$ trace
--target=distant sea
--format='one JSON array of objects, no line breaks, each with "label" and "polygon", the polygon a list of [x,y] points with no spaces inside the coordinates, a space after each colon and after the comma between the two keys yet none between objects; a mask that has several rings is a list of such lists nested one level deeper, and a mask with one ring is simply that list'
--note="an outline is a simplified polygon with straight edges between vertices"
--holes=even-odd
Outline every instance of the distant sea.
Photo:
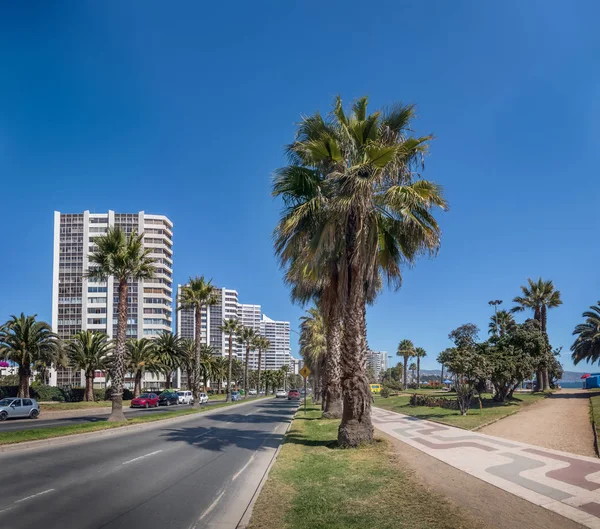
[{"label": "distant sea", "polygon": [[564,388],[582,388],[582,382],[584,381],[559,381],[560,386]]}]

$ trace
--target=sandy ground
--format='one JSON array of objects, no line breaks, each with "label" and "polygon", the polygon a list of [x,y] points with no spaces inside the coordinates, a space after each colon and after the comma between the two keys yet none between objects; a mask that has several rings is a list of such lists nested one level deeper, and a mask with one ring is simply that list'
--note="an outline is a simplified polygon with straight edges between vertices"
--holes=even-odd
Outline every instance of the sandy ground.
[{"label": "sandy ground", "polygon": [[490,529],[522,528],[533,529],[585,529],[581,525],[509,493],[463,472],[379,431],[378,435],[390,441],[408,469],[412,470],[417,478],[430,489],[445,497],[475,519],[481,528]]},{"label": "sandy ground", "polygon": [[482,433],[557,450],[595,457],[593,432],[589,418],[589,394],[586,390],[566,388],[512,415],[479,430]]}]

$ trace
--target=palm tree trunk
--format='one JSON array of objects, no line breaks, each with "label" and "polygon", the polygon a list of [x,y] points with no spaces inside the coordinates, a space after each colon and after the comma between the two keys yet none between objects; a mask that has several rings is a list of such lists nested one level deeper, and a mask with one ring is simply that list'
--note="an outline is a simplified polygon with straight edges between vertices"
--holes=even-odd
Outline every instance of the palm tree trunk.
[{"label": "palm tree trunk", "polygon": [[420,389],[420,356],[417,356],[417,390]]},{"label": "palm tree trunk", "polygon": [[142,370],[137,370],[135,374],[134,381],[134,398],[138,398],[141,393],[141,385],[142,377],[143,373]]},{"label": "palm tree trunk", "polygon": [[118,293],[119,297],[118,306],[117,337],[114,358],[111,367],[111,393],[112,407],[111,414],[108,419],[109,422],[123,422],[126,420],[124,415],[122,402],[123,398],[123,386],[125,370],[124,364],[126,351],[127,311],[127,306],[128,286],[126,277],[119,280]]},{"label": "palm tree trunk", "polygon": [[22,398],[30,398],[29,389],[29,382],[31,374],[31,369],[29,364],[25,364],[23,365],[19,365],[18,371],[19,377],[19,385],[18,390],[17,397]]},{"label": "palm tree trunk", "polygon": [[247,344],[246,349],[246,354],[244,370],[244,399],[248,398],[247,397],[248,375],[249,356],[250,352],[250,348],[249,344]]},{"label": "palm tree trunk", "polygon": [[260,395],[261,381],[261,367],[262,353],[262,349],[258,347],[258,359],[257,380],[257,397],[261,396]]},{"label": "palm tree trunk", "polygon": [[444,384],[444,364],[441,364],[441,381],[440,381],[443,386]]},{"label": "palm tree trunk", "polygon": [[404,354],[403,374],[403,390],[405,391],[407,388],[407,381],[408,361],[408,356]]},{"label": "palm tree trunk", "polygon": [[229,361],[228,370],[227,387],[226,402],[229,402],[231,399],[231,390],[232,368],[232,359],[233,361],[232,352],[232,334],[229,334]]},{"label": "palm tree trunk", "polygon": [[94,402],[93,383],[95,377],[93,371],[90,373],[86,374],[86,382],[84,400],[87,402]]},{"label": "palm tree trunk", "polygon": [[200,304],[195,307],[195,355],[193,368],[194,372],[192,391],[194,400],[193,407],[199,409],[200,407],[200,372],[201,328],[201,312],[202,308]]},{"label": "palm tree trunk", "polygon": [[166,374],[165,389],[171,389],[171,383],[172,371],[167,371]]},{"label": "palm tree trunk", "polygon": [[342,417],[342,410],[343,406],[341,386],[341,371],[340,362],[342,330],[342,320],[339,303],[335,302],[338,300],[332,300],[328,312],[326,332],[327,353],[325,360],[324,381],[325,389],[324,410],[323,417],[330,419],[338,419]]}]

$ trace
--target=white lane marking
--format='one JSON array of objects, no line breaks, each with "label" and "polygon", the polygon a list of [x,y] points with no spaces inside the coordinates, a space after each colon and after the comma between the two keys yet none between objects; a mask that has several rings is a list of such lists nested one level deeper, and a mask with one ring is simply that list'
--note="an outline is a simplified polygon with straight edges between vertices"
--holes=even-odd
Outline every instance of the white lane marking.
[{"label": "white lane marking", "polygon": [[48,489],[48,490],[29,496],[15,501],[14,503],[17,504],[28,500],[42,495],[46,494],[55,490],[56,489]]},{"label": "white lane marking", "polygon": [[232,481],[235,481],[252,462],[254,460],[255,456],[255,454],[253,454],[246,464],[242,467],[242,469],[237,472],[232,478]]},{"label": "white lane marking", "polygon": [[210,428],[210,429],[196,436],[195,435],[195,439],[202,437],[212,432],[213,428]]},{"label": "white lane marking", "polygon": [[197,521],[200,521],[205,517],[215,508],[217,504],[225,493],[224,489],[208,508],[200,517]]},{"label": "white lane marking", "polygon": [[126,465],[133,462],[146,458],[159,453],[163,451],[164,450],[158,450],[148,454],[138,457],[128,461],[122,463],[122,465]]}]

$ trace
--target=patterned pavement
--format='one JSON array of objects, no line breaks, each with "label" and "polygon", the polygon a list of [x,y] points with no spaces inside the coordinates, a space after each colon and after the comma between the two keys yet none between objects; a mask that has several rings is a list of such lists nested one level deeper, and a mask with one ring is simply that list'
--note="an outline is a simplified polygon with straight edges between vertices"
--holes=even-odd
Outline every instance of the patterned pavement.
[{"label": "patterned pavement", "polygon": [[511,441],[436,423],[380,409],[373,408],[373,423],[380,430],[437,459],[504,490],[592,529],[600,529],[600,459],[572,454]]}]

